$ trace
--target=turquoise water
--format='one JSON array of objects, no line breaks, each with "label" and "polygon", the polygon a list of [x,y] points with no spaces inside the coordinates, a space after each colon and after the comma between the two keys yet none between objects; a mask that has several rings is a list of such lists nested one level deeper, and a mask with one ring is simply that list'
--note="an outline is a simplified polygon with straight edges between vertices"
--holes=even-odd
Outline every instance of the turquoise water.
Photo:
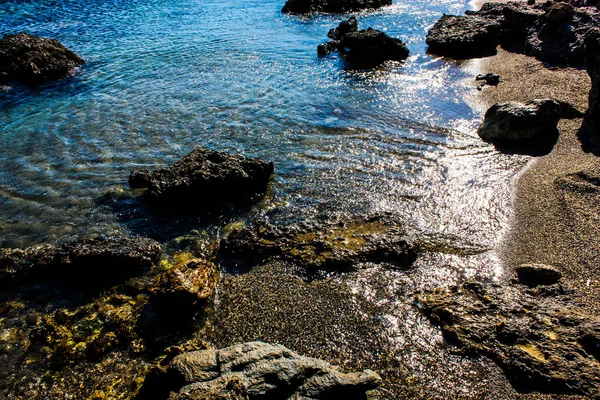
[{"label": "turquoise water", "polygon": [[349,72],[337,57],[318,59],[315,46],[327,40],[326,32],[348,16],[318,16],[308,19],[280,14],[283,1],[74,1],[3,1],[0,5],[0,34],[25,32],[57,39],[88,61],[73,77],[34,89],[14,84],[0,90],[0,246],[15,246],[66,240],[77,236],[132,232],[132,227],[112,209],[97,202],[109,190],[128,190],[127,177],[132,168],[161,166],[175,161],[199,145],[275,161],[276,179],[271,205],[290,212],[312,213],[332,209],[354,212],[393,210],[414,214],[417,203],[447,183],[447,168],[440,161],[447,152],[468,150],[470,158],[482,148],[472,132],[479,118],[463,100],[466,87],[459,81],[466,76],[454,63],[427,56],[424,38],[427,30],[443,12],[462,12],[467,4],[454,0],[396,2],[392,7],[357,15],[360,26],[380,29],[407,42],[412,56],[404,63],[391,63],[376,71]]}]

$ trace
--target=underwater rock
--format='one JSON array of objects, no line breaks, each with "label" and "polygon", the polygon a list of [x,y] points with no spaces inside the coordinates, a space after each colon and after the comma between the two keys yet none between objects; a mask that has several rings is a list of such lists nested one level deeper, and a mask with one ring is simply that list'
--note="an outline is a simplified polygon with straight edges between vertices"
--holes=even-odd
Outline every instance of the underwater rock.
[{"label": "underwater rock", "polygon": [[577,394],[594,398],[600,395],[600,346],[600,319],[596,313],[576,307],[563,297],[537,294],[529,289],[469,283],[463,285],[426,292],[416,297],[417,301],[431,321],[440,327],[447,342],[457,348],[460,353],[487,356],[500,366],[513,386],[520,391],[565,394]]},{"label": "underwater rock", "polygon": [[562,278],[562,273],[554,267],[552,266],[541,264],[524,264],[519,266],[515,269],[519,282],[528,286],[547,285],[551,285],[556,283]]},{"label": "underwater rock", "polygon": [[50,80],[61,78],[68,75],[78,66],[84,63],[83,59],[73,52],[67,49],[56,40],[40,38],[26,33],[4,35],[0,42],[0,83],[8,81],[19,81],[31,85],[38,85]]},{"label": "underwater rock", "polygon": [[175,380],[185,385],[171,399],[175,400],[208,399],[286,398],[311,399],[366,399],[366,392],[378,388],[382,379],[374,372],[370,370],[354,373],[342,373],[334,366],[322,360],[301,356],[280,345],[257,342],[249,342],[218,350],[203,350],[182,354],[174,358],[169,365],[169,371]]},{"label": "underwater rock", "polygon": [[217,269],[215,265],[208,261],[199,259],[192,259],[180,265],[177,265],[162,273],[155,278],[149,287],[150,301],[154,309],[161,318],[173,319],[182,317],[192,313],[209,298],[214,295],[217,279]]},{"label": "underwater rock", "polygon": [[274,170],[274,163],[199,147],[171,166],[152,171],[144,169],[132,171],[129,178],[129,183],[132,188],[146,188],[144,198],[150,205],[157,206],[168,213],[189,212],[201,213],[208,210],[225,208],[227,204],[242,204],[257,201],[265,195]]},{"label": "underwater rock", "polygon": [[441,19],[437,22],[428,33],[426,38],[426,42],[429,47],[428,51],[435,54],[457,58],[472,58],[477,56],[494,54],[500,42],[500,24],[490,19],[466,16],[443,15]]},{"label": "underwater rock", "polygon": [[590,123],[597,128],[600,127],[600,30],[595,29],[590,32],[586,38],[585,51],[586,49],[586,63],[587,71],[591,79],[592,86],[589,95],[589,107],[586,114],[586,122]]},{"label": "underwater rock", "polygon": [[282,10],[283,13],[296,14],[307,14],[320,12],[327,13],[342,13],[368,9],[375,9],[392,4],[392,0],[287,0]]},{"label": "underwater rock", "polygon": [[307,223],[300,226],[275,226],[263,221],[256,221],[250,226],[232,231],[221,243],[220,257],[226,261],[238,260],[242,263],[252,263],[257,264],[270,259],[279,259],[293,263],[305,272],[312,274],[322,271],[342,272],[350,270],[365,262],[382,264],[396,268],[409,268],[417,258],[417,249],[409,240],[404,230],[394,221],[381,215],[369,218],[342,219]]},{"label": "underwater rock", "polygon": [[383,32],[370,28],[358,31],[358,24],[354,16],[346,21],[341,22],[338,27],[330,30],[328,36],[332,41],[322,44],[317,47],[318,56],[323,56],[335,51],[339,51],[342,56],[349,63],[351,67],[360,68],[373,68],[388,60],[397,61],[401,61],[405,59],[409,56],[409,51],[405,44],[399,39],[390,37]]},{"label": "underwater rock", "polygon": [[525,103],[511,102],[492,105],[485,114],[483,122],[478,129],[479,136],[484,140],[493,142],[494,141],[514,142],[532,140],[530,139],[549,137],[556,134],[557,130],[557,125],[561,115],[561,106],[559,102],[549,99],[535,99]]},{"label": "underwater rock", "polygon": [[94,286],[116,281],[140,272],[144,267],[149,267],[158,262],[161,252],[161,247],[156,241],[145,238],[97,238],[73,241],[57,247],[47,245],[28,248],[23,250],[19,249],[0,249],[0,283],[27,283],[46,280],[58,280],[85,286]]}]

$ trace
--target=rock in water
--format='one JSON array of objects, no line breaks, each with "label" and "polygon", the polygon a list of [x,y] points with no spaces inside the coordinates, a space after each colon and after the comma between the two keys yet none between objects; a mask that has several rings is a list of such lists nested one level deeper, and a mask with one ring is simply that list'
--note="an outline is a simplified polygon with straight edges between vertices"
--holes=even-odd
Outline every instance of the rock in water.
[{"label": "rock in water", "polygon": [[175,380],[185,384],[172,399],[177,400],[269,398],[274,399],[341,399],[366,399],[365,393],[378,387],[382,380],[375,372],[368,370],[358,373],[342,373],[337,368],[322,360],[301,356],[282,346],[258,342],[249,342],[218,350],[204,350],[182,354],[174,358],[168,367]]},{"label": "rock in water", "polygon": [[483,122],[479,128],[478,133],[481,138],[487,141],[512,142],[525,141],[537,138],[549,137],[555,135],[557,131],[557,125],[561,115],[561,104],[555,100],[547,99],[536,99],[524,103],[512,102],[493,105],[486,113]]},{"label": "rock in water", "polygon": [[340,47],[344,52],[349,63],[354,66],[370,68],[378,65],[388,60],[397,61],[401,61],[405,59],[409,56],[409,51],[405,44],[399,39],[391,37],[380,31],[369,28],[356,32],[349,32],[342,37],[340,43]]},{"label": "rock in water", "polygon": [[349,12],[367,9],[374,9],[393,4],[391,0],[287,0],[282,10],[283,13],[298,14],[306,14],[319,12],[330,13],[340,13]]},{"label": "rock in water", "polygon": [[591,79],[592,86],[589,95],[589,106],[586,117],[586,122],[591,122],[598,130],[600,127],[600,30],[597,29],[590,32],[586,38],[586,42],[585,46],[586,52],[586,63],[587,71]]},{"label": "rock in water", "polygon": [[217,280],[217,269],[215,265],[208,261],[199,259],[192,259],[183,264],[174,266],[156,277],[149,287],[150,299],[153,307],[162,318],[177,318],[191,314],[208,299],[214,294]]},{"label": "rock in water", "polygon": [[161,252],[161,247],[156,241],[145,238],[99,238],[72,241],[60,247],[48,246],[38,246],[22,250],[18,249],[0,249],[0,283],[9,284],[36,282],[50,279],[68,282],[83,286],[94,286],[108,283],[131,276],[142,269],[158,262]]},{"label": "rock in water", "polygon": [[499,365],[515,388],[523,392],[539,391],[545,393],[580,395],[590,398],[600,397],[600,320],[596,312],[575,307],[567,298],[536,294],[530,289],[468,283],[461,286],[439,289],[419,295],[417,299],[430,320],[440,327],[447,341],[465,354],[479,354],[490,358]]},{"label": "rock in water", "polygon": [[501,28],[499,23],[493,20],[489,19],[466,16],[443,15],[428,33],[426,39],[430,52],[435,54],[457,58],[471,58],[482,55],[494,54],[500,42],[500,34]]},{"label": "rock in water", "polygon": [[84,63],[83,59],[73,52],[67,49],[56,40],[39,38],[25,33],[20,33],[13,35],[5,35],[0,41],[0,83],[8,81],[18,81],[32,85],[38,85],[50,80],[61,78],[69,74],[78,66]]},{"label": "rock in water", "polygon": [[145,169],[132,171],[128,181],[132,188],[146,188],[145,198],[149,204],[159,206],[168,213],[189,212],[201,213],[209,209],[223,209],[229,204],[237,204],[250,203],[258,200],[265,195],[274,170],[274,163],[237,155],[232,155],[222,152],[199,147],[172,166],[151,171]]}]

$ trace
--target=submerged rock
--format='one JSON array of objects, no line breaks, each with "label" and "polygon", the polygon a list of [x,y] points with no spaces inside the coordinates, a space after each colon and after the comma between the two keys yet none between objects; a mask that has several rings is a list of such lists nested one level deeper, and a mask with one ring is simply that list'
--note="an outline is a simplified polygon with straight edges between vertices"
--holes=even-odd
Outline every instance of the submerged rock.
[{"label": "submerged rock", "polygon": [[180,265],[175,266],[157,276],[150,285],[149,290],[151,304],[155,310],[162,318],[173,319],[182,317],[192,313],[208,299],[214,295],[217,279],[217,269],[215,265],[208,261],[199,259],[192,259]]},{"label": "submerged rock", "polygon": [[481,138],[487,141],[509,141],[513,142],[531,140],[529,139],[548,137],[555,135],[557,131],[557,126],[561,113],[561,106],[559,102],[549,99],[537,99],[523,103],[513,102],[496,104],[489,108],[485,115],[484,120],[478,129],[478,133]]},{"label": "submerged rock", "polygon": [[13,35],[5,35],[0,41],[0,83],[8,81],[18,81],[32,85],[38,85],[47,81],[61,78],[68,75],[78,66],[84,63],[83,59],[73,52],[67,49],[56,40],[40,38],[26,33],[20,33]]},{"label": "submerged rock", "polygon": [[391,0],[287,0],[282,10],[283,13],[298,14],[306,14],[319,12],[330,13],[341,13],[350,12],[367,9],[374,9],[393,4]]},{"label": "submerged rock", "polygon": [[482,55],[487,55],[495,53],[496,49],[500,42],[500,33],[501,29],[500,24],[495,21],[482,18],[465,16],[443,15],[428,33],[426,39],[430,52],[435,54],[457,58],[470,58]]},{"label": "submerged rock", "polygon": [[473,283],[427,292],[416,298],[431,321],[440,326],[446,340],[464,354],[477,354],[489,357],[502,368],[507,377],[516,389],[523,392],[535,391],[544,393],[577,394],[593,398],[600,395],[600,319],[596,313],[577,308],[560,297],[543,296],[522,288],[491,286]]},{"label": "submerged rock", "polygon": [[383,264],[397,268],[409,268],[417,258],[417,249],[409,240],[404,230],[398,227],[395,221],[390,220],[382,215],[370,218],[360,218],[325,221],[301,226],[277,226],[258,221],[248,227],[232,231],[221,243],[220,257],[226,260],[237,260],[244,264],[253,263],[257,264],[270,259],[279,259],[293,263],[305,272],[313,274],[322,271],[332,271],[341,272],[350,270],[362,263],[372,263]]},{"label": "submerged rock", "polygon": [[187,212],[201,213],[211,209],[223,209],[229,204],[241,204],[254,202],[262,198],[266,193],[268,184],[272,178],[274,167],[274,163],[199,147],[172,166],[152,171],[143,169],[132,171],[128,181],[132,188],[146,188],[144,199],[152,205],[161,207],[165,211],[170,213]]},{"label": "submerged rock", "polygon": [[47,245],[28,248],[23,250],[19,249],[0,249],[0,283],[25,283],[46,280],[54,280],[65,281],[86,286],[93,286],[125,278],[139,272],[142,268],[150,266],[158,262],[161,252],[161,246],[153,240],[145,238],[97,238],[73,241],[57,247]]},{"label": "submerged rock", "polygon": [[554,267],[552,266],[541,264],[524,264],[516,268],[516,272],[520,283],[530,286],[545,285],[551,285],[556,283],[562,278],[562,273]]},{"label": "submerged rock", "polygon": [[334,51],[338,51],[353,68],[373,68],[388,60],[395,61],[401,61],[405,59],[409,56],[409,51],[405,44],[399,39],[390,37],[383,32],[370,28],[358,31],[358,24],[355,18],[353,16],[348,20],[343,22],[336,28],[330,30],[328,36],[332,41],[322,44],[317,47],[318,56],[324,56]]},{"label": "submerged rock", "polygon": [[342,373],[337,368],[322,360],[301,356],[282,346],[258,342],[249,342],[218,350],[204,350],[182,354],[174,358],[168,368],[174,379],[184,385],[171,399],[175,400],[202,399],[236,399],[259,398],[285,399],[292,398],[312,400],[310,399],[364,399],[366,392],[377,388],[382,380],[375,372],[368,370],[357,373]]}]

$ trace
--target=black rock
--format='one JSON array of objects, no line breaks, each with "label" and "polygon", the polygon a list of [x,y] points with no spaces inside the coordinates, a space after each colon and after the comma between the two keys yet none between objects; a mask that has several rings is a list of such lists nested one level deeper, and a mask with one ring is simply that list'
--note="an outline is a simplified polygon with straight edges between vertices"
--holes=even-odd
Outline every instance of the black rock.
[{"label": "black rock", "polygon": [[0,41],[0,83],[8,81],[18,81],[32,85],[38,85],[50,80],[61,78],[68,75],[78,66],[84,63],[83,59],[73,52],[67,49],[56,40],[39,38],[25,33],[20,33],[15,35],[5,35]]},{"label": "black rock", "polygon": [[388,60],[397,61],[401,61],[405,59],[409,56],[409,51],[405,44],[399,39],[390,37],[383,32],[369,28],[369,29],[348,33],[341,38],[340,46],[351,65],[358,67],[364,67],[369,68],[374,67]]},{"label": "black rock", "polygon": [[562,278],[562,273],[554,267],[541,264],[524,264],[516,268],[516,272],[520,283],[530,286],[547,285],[551,285],[556,283]]},{"label": "black rock", "polygon": [[486,73],[488,74],[481,74],[477,75],[475,79],[478,80],[484,80],[486,84],[496,86],[500,81],[500,75],[495,74],[491,73]]},{"label": "black rock", "polygon": [[258,200],[264,196],[274,171],[274,163],[199,147],[172,166],[151,171],[145,169],[132,171],[128,181],[132,188],[146,188],[144,198],[149,204],[159,207],[164,211],[170,213],[189,212],[202,213],[212,209],[222,209],[231,204],[239,204],[250,203]]},{"label": "black rock", "polygon": [[342,21],[337,28],[331,29],[328,34],[328,37],[334,40],[339,40],[348,33],[353,32],[358,32],[358,23],[355,17],[353,16],[346,21]]},{"label": "black rock", "polygon": [[341,13],[350,12],[367,9],[375,9],[392,4],[392,0],[287,0],[282,10],[283,13],[298,14],[307,14],[319,12],[328,13]]},{"label": "black rock", "polygon": [[444,15],[433,27],[428,33],[426,39],[430,52],[435,54],[457,58],[470,58],[482,55],[487,55],[494,54],[500,42],[500,34],[501,28],[499,23],[491,19],[467,16]]}]

